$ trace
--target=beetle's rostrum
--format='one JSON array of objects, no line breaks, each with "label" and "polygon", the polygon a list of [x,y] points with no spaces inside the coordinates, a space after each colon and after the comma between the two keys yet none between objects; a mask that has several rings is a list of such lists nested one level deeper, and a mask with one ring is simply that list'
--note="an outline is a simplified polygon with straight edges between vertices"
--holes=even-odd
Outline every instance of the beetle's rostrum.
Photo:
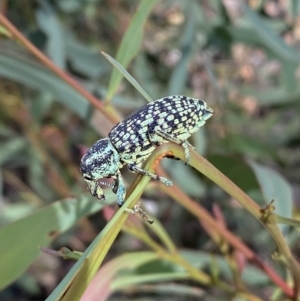
[{"label": "beetle's rostrum", "polygon": [[126,190],[120,170],[126,163],[130,172],[143,174],[161,182],[168,186],[172,185],[172,181],[142,169],[141,165],[160,144],[171,142],[182,145],[187,163],[189,162],[190,156],[189,147],[192,147],[187,140],[195,132],[212,116],[213,111],[204,101],[184,96],[175,95],[162,98],[152,102],[144,106],[113,127],[107,138],[101,139],[96,142],[81,159],[80,169],[92,195],[101,200],[105,199],[103,191],[100,185],[105,183],[99,181],[100,179],[112,177],[114,180],[112,184],[108,184],[117,195],[117,202],[120,208],[124,203]]}]

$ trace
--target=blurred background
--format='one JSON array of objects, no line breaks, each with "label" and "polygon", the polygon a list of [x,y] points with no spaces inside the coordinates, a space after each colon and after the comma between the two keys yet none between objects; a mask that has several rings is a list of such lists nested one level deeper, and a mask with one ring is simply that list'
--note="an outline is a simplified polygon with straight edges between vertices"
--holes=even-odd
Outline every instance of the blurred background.
[{"label": "blurred background", "polygon": [[[274,199],[277,213],[289,217],[299,216],[300,174],[300,89],[299,85],[300,5],[298,0],[260,0],[238,1],[233,0],[156,1],[145,20],[141,44],[134,38],[128,42],[126,50],[134,56],[127,69],[154,100],[168,95],[181,94],[205,100],[216,113],[201,130],[192,137],[191,142],[197,150],[262,206]],[[99,112],[83,97],[35,58],[0,26],[0,227],[0,250],[5,250],[5,238],[15,241],[15,249],[11,249],[10,259],[0,253],[0,259],[13,260],[29,252],[23,242],[30,242],[27,235],[41,224],[38,220],[31,220],[23,233],[10,235],[5,227],[47,205],[72,196],[89,198],[78,167],[81,156],[96,140],[106,136],[113,124]],[[119,115],[120,120],[147,102],[125,79],[117,88],[111,99],[107,99],[112,67],[101,54],[100,50],[116,57],[119,46],[141,1],[120,0],[71,0],[59,1],[1,0],[0,10],[24,35],[59,67],[74,77],[80,84],[103,102],[110,102]],[[278,264],[271,261],[270,254],[276,246],[263,228],[232,199],[213,183],[179,161],[165,159],[163,165],[168,174],[181,189],[212,212],[220,210],[224,216],[228,228],[238,236],[257,254],[284,275]],[[149,213],[158,217],[178,248],[198,252],[202,268],[210,271],[210,254],[218,255],[218,250],[197,219],[157,188],[152,182],[145,191],[143,205]],[[31,243],[34,249],[33,262],[28,269],[24,266],[21,277],[12,277],[5,283],[8,271],[0,270],[3,288],[0,292],[0,300],[44,300],[58,284],[74,263],[42,253]],[[64,227],[60,235],[51,235],[37,244],[57,250],[64,245],[83,252],[107,222],[102,212],[95,210],[82,219],[77,218]],[[157,291],[137,294],[133,292],[113,294],[110,300],[200,300],[199,296],[161,294]],[[147,249],[138,239],[127,234],[120,234],[108,255],[106,261],[125,252]],[[263,298],[268,296],[268,289],[273,286],[260,271],[252,269],[245,274],[244,282]],[[299,231],[285,227],[284,232],[295,255],[300,256]],[[211,289],[201,292],[201,300],[229,300]],[[221,257],[216,257],[219,261],[219,269],[225,280],[228,274]],[[147,271],[166,269],[158,264],[150,266]],[[129,183],[134,178],[124,170],[123,175]]]}]

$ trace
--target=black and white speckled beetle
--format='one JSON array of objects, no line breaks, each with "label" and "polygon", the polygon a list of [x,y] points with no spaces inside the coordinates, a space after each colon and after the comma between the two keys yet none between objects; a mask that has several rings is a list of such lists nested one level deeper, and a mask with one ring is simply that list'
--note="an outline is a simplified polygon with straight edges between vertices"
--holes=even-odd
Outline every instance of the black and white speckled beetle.
[{"label": "black and white speckled beetle", "polygon": [[107,138],[99,140],[91,147],[81,160],[80,169],[92,195],[101,200],[105,199],[103,191],[100,184],[109,185],[99,181],[102,178],[114,178],[113,183],[109,186],[117,195],[117,202],[120,208],[124,204],[124,200],[126,192],[125,186],[119,169],[126,164],[131,172],[146,175],[153,179],[158,180],[168,186],[172,185],[171,181],[163,177],[147,172],[141,168],[141,164],[149,157],[156,147],[164,143],[172,142],[182,145],[188,163],[190,156],[188,138],[202,126],[213,115],[213,110],[207,106],[206,102],[196,99],[177,95],[162,98],[146,105],[142,107],[124,120],[113,127]]}]

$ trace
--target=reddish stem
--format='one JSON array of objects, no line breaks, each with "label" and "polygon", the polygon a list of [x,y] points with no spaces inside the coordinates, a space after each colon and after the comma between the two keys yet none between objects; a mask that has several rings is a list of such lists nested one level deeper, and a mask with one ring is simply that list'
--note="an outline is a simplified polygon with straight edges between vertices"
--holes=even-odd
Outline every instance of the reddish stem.
[{"label": "reddish stem", "polygon": [[[292,298],[294,295],[293,289],[289,287],[285,281],[269,266],[262,261],[254,252],[237,237],[222,225],[215,220],[206,209],[199,204],[195,202],[186,195],[178,186],[174,185],[170,188],[163,185],[160,185],[162,189],[190,212],[200,219],[205,223],[212,229],[221,235],[228,242],[234,247],[244,254],[247,259],[252,262],[268,275],[269,278],[277,285],[278,285],[287,296]],[[167,177],[167,175],[160,168],[160,175]]]},{"label": "reddish stem", "polygon": [[78,82],[65,72],[58,67],[44,54],[27,39],[0,11],[0,22],[16,39],[20,41],[23,46],[34,56],[40,60],[43,64],[56,74],[64,81],[67,83],[90,102],[93,106],[101,112],[108,117],[113,124],[117,123],[119,120],[112,115],[114,114],[108,114],[102,103],[94,96],[81,86]]}]

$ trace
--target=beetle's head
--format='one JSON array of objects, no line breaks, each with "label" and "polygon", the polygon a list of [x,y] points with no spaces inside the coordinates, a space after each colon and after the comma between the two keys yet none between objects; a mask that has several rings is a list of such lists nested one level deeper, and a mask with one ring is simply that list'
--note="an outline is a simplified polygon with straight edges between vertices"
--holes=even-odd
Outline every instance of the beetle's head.
[{"label": "beetle's head", "polygon": [[90,190],[92,194],[100,199],[104,198],[103,192],[97,181],[102,178],[114,177],[117,173],[119,169],[119,155],[107,137],[97,141],[88,151],[81,159],[80,169],[82,173],[83,177],[88,184]]}]

